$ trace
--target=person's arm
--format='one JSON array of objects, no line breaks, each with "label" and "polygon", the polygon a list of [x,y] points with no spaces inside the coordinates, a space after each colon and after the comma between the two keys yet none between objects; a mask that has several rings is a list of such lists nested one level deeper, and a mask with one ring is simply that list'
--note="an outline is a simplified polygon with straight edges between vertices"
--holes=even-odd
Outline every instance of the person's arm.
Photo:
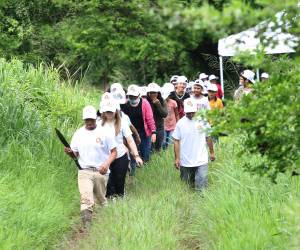
[{"label": "person's arm", "polygon": [[151,138],[151,142],[154,143],[156,142],[156,127],[153,115],[153,112],[149,102],[146,100],[141,100],[143,101],[142,106],[142,110],[144,105],[144,107],[145,117],[145,122],[149,128],[150,128],[152,133]]},{"label": "person's arm", "polygon": [[136,128],[131,124],[130,127],[130,129],[135,139],[136,144],[139,145],[141,142],[141,140],[138,132]]},{"label": "person's arm", "polygon": [[176,168],[176,169],[180,169],[180,141],[176,139],[173,140],[174,146],[174,150],[175,160],[175,164],[174,164]]},{"label": "person's arm", "polygon": [[215,156],[214,151],[213,142],[211,138],[212,137],[207,137],[206,139],[209,150],[210,156],[211,161],[214,161],[216,159]]},{"label": "person's arm", "polygon": [[177,123],[179,120],[179,114],[177,105],[174,109],[175,117]]},{"label": "person's arm", "polygon": [[99,170],[100,174],[106,174],[109,168],[109,167],[114,160],[115,160],[117,156],[117,152],[116,148],[114,148],[110,150],[110,154],[107,160],[101,165]]},{"label": "person's arm", "polygon": [[156,101],[152,103],[156,106],[156,107],[158,111],[162,118],[163,116],[163,118],[167,117],[168,113],[167,106],[165,101],[164,100],[162,105],[161,103],[158,98],[157,100],[156,98]]},{"label": "person's arm", "polygon": [[127,137],[126,136],[126,140],[129,148],[138,166],[142,166],[143,164],[143,162],[139,155],[136,145],[131,135]]},{"label": "person's arm", "polygon": [[71,149],[72,148],[66,147],[64,148],[64,152],[72,158],[78,158],[79,156],[79,152],[76,152]]}]

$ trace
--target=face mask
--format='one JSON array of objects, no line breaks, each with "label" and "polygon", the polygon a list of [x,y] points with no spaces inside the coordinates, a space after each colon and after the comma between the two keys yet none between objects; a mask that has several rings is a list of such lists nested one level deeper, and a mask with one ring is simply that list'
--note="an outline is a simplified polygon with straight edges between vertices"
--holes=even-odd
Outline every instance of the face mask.
[{"label": "face mask", "polygon": [[138,99],[129,99],[129,104],[132,106],[137,106],[139,104],[140,98],[136,98]]}]

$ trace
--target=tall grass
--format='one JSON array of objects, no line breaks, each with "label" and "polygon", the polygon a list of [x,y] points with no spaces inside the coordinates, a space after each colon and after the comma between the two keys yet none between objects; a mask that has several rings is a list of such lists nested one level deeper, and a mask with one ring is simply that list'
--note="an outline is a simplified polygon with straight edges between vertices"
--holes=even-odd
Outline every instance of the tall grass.
[{"label": "tall grass", "polygon": [[[298,205],[297,195],[300,191],[300,182],[298,177],[293,178],[281,175],[276,186],[267,179],[256,177],[244,172],[240,166],[243,161],[251,162],[256,165],[261,159],[251,155],[238,156],[236,152],[239,146],[235,139],[222,141],[217,153],[218,161],[210,165],[210,187],[201,194],[189,190],[179,179],[179,173],[173,168],[173,157],[171,152],[158,156],[154,156],[150,164],[145,168],[138,171],[134,185],[129,185],[126,199],[110,204],[107,208],[99,209],[89,236],[79,242],[77,249],[288,249],[296,248],[296,240],[300,222],[292,220]],[[289,206],[290,202],[297,202],[293,206]],[[289,243],[294,237],[293,244]],[[71,247],[66,243],[65,248]]]},{"label": "tall grass", "polygon": [[70,160],[64,155],[62,146],[57,139],[53,130],[55,126],[60,127],[69,139],[72,133],[80,122],[81,110],[86,103],[96,102],[94,98],[88,94],[79,86],[74,87],[60,80],[56,69],[42,65],[37,68],[23,65],[21,61],[15,60],[10,62],[0,59],[0,88],[1,92],[0,101],[0,165],[0,249],[23,249],[50,248],[61,236],[65,232],[71,228],[74,218],[78,218],[79,205],[76,176],[77,172],[76,168]]}]

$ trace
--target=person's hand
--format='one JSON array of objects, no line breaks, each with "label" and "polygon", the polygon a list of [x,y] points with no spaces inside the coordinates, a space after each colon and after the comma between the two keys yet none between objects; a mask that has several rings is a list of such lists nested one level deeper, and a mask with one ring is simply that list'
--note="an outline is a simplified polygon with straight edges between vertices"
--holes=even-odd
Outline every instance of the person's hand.
[{"label": "person's hand", "polygon": [[100,167],[99,172],[100,174],[105,175],[107,172],[109,168],[109,165],[105,163],[103,163]]},{"label": "person's hand", "polygon": [[210,159],[211,161],[215,161],[216,157],[215,157],[214,153],[210,153]]},{"label": "person's hand", "polygon": [[151,142],[154,143],[156,142],[156,134],[152,134],[151,138]]},{"label": "person's hand", "polygon": [[155,104],[160,103],[159,99],[156,98],[152,100],[152,103]]},{"label": "person's hand", "polygon": [[135,156],[135,160],[138,167],[141,167],[143,165],[143,161],[140,157],[139,154],[136,158]]},{"label": "person's hand", "polygon": [[68,155],[72,157],[74,157],[74,153],[72,149],[68,147],[64,147],[64,152]]},{"label": "person's hand", "polygon": [[136,145],[140,145],[141,143],[141,141],[140,136],[137,136],[136,139],[135,143],[136,141]]},{"label": "person's hand", "polygon": [[180,168],[180,160],[179,159],[175,159],[175,164],[174,162],[175,168],[179,170]]}]

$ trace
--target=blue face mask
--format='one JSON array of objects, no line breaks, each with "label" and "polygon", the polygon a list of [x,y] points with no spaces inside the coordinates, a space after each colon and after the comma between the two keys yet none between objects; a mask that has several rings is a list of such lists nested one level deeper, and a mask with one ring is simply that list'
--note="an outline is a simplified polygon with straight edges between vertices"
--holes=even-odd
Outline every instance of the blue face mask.
[{"label": "blue face mask", "polygon": [[138,99],[129,99],[129,104],[132,106],[137,106],[139,104],[140,98],[136,98]]}]

